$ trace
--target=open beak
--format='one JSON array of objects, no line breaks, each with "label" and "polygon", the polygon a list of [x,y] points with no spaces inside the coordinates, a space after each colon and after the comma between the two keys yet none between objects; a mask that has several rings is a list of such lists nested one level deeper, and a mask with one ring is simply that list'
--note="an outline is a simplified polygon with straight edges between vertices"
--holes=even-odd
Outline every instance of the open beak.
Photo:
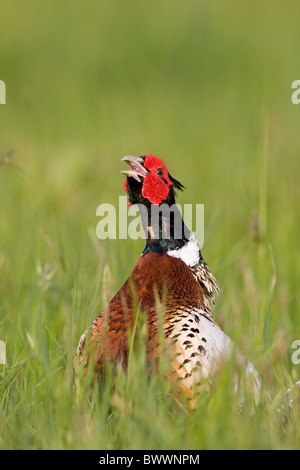
[{"label": "open beak", "polygon": [[139,182],[149,174],[149,171],[145,169],[143,165],[144,161],[144,159],[140,157],[130,156],[126,156],[121,159],[121,161],[125,161],[129,164],[130,168],[129,170],[122,170],[121,173],[124,174],[129,177],[133,177],[135,179]]}]

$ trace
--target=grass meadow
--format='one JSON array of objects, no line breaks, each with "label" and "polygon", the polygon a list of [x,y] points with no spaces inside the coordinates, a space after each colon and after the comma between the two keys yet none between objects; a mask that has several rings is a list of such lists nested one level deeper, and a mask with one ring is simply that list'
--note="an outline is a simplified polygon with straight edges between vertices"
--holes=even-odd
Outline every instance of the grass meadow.
[{"label": "grass meadow", "polygon": [[[286,389],[300,378],[300,364],[292,363],[293,341],[300,340],[299,291],[300,267],[299,237],[300,169],[300,107],[291,102],[291,83],[299,78],[300,8],[299,1],[185,1],[72,1],[2,0],[0,20],[0,79],[6,83],[6,104],[0,106],[0,340],[6,344],[6,364],[0,365],[0,449],[296,449],[300,447],[300,399],[295,398],[293,409],[277,411]],[[96,236],[96,207],[103,203],[118,205],[119,195],[124,195],[121,156],[147,153],[162,157],[173,176],[187,186],[177,202],[205,205],[205,242],[201,252],[222,288],[215,309],[215,319],[256,367],[262,378],[262,397],[255,411],[239,410],[230,383],[233,367],[225,367],[209,393],[200,393],[194,413],[173,398],[169,385],[158,375],[146,379],[143,327],[132,351],[128,376],[110,369],[100,388],[90,389],[84,383],[74,390],[72,364],[79,338],[130,274],[144,246],[144,240],[99,240]]]}]

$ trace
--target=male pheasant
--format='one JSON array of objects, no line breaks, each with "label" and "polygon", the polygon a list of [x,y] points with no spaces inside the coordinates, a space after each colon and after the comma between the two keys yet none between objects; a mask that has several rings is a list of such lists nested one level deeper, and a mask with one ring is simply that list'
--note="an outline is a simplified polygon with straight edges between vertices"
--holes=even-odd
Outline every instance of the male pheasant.
[{"label": "male pheasant", "polygon": [[[159,158],[149,154],[140,157],[126,156],[122,160],[129,164],[130,170],[122,171],[126,176],[124,187],[129,197],[129,204],[138,204],[141,214],[142,223],[147,236],[146,246],[128,279],[88,330],[81,337],[77,351],[76,359],[80,364],[84,359],[84,369],[91,361],[96,372],[100,374],[107,361],[119,361],[126,371],[128,359],[128,331],[133,328],[138,307],[145,312],[148,326],[147,359],[149,364],[158,365],[160,353],[159,309],[163,309],[164,346],[168,351],[172,368],[172,373],[187,396],[192,398],[195,384],[211,379],[224,360],[230,356],[232,349],[232,341],[213,320],[212,313],[216,294],[219,290],[217,283],[202,256],[195,236],[185,225],[175,202],[174,189],[183,190],[182,184],[171,176],[164,162]],[[260,382],[259,376],[252,364],[247,361],[246,374],[252,378],[254,394],[257,399]]]}]

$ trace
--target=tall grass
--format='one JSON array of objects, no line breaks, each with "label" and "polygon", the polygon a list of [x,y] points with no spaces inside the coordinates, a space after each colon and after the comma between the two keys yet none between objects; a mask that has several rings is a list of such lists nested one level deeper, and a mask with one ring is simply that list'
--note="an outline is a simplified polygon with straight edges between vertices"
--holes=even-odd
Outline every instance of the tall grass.
[{"label": "tall grass", "polygon": [[[291,343],[300,336],[299,295],[300,256],[298,247],[299,219],[299,136],[300,109],[291,103],[291,84],[298,76],[299,10],[298,2],[272,2],[272,8],[265,2],[180,1],[140,2],[93,2],[53,0],[49,2],[2,0],[0,23],[0,79],[6,83],[6,104],[0,106],[0,339],[6,343],[7,363],[0,366],[0,449],[90,448],[113,449],[299,448],[299,401],[295,400],[293,409],[281,408],[284,392],[300,375],[299,365],[291,362]],[[202,253],[222,287],[215,309],[215,318],[237,346],[253,363],[262,377],[262,398],[256,410],[240,409],[240,398],[229,384],[235,372],[234,364],[229,362],[210,389],[199,394],[194,412],[190,412],[188,404],[175,398],[171,385],[158,374],[148,378],[146,373],[143,328],[138,328],[130,359],[129,375],[108,369],[99,390],[83,381],[74,389],[72,363],[79,338],[131,272],[143,248],[143,240],[98,240],[95,234],[97,205],[104,202],[117,205],[123,184],[120,160],[123,155],[156,154],[164,159],[172,175],[186,186],[179,203],[205,203],[205,242]]]}]

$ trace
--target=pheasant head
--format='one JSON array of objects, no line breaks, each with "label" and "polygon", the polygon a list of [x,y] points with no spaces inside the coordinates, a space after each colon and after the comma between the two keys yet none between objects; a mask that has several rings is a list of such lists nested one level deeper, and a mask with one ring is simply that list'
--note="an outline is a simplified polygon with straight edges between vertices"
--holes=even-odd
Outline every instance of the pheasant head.
[{"label": "pheasant head", "polygon": [[172,177],[165,164],[160,158],[149,154],[137,157],[127,156],[121,159],[130,165],[130,169],[121,171],[126,177],[124,184],[124,190],[128,193],[129,199],[129,204],[138,204],[140,210],[143,227],[145,231],[147,240],[146,247],[143,253],[154,251],[161,253],[166,253],[176,256],[180,256],[182,252],[178,250],[186,246],[190,252],[191,245],[194,254],[192,262],[200,260],[200,252],[198,244],[195,238],[188,228],[184,224],[181,214],[176,204],[174,190],[178,189],[182,191],[184,187],[179,181]]},{"label": "pheasant head", "polygon": [[124,170],[120,171],[127,176],[124,183],[124,190],[129,194],[129,204],[143,204],[148,207],[151,204],[158,205],[164,203],[171,205],[175,203],[174,196],[174,188],[182,190],[184,188],[182,184],[171,176],[164,162],[158,157],[149,154],[137,157],[131,156],[126,156],[121,159],[130,165],[130,170]]}]

